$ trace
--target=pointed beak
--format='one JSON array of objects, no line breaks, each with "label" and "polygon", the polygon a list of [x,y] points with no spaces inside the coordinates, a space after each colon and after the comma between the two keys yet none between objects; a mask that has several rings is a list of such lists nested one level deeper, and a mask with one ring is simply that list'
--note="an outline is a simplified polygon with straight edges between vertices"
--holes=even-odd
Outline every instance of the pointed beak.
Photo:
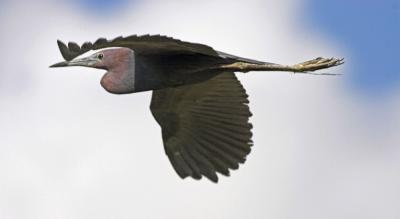
[{"label": "pointed beak", "polygon": [[93,58],[94,57],[86,57],[84,58],[74,59],[70,61],[65,61],[54,64],[50,66],[50,68],[57,67],[62,67],[77,66],[92,67],[96,62],[97,64],[98,60]]},{"label": "pointed beak", "polygon": [[48,67],[51,67],[49,68],[58,67],[64,67],[68,66],[69,62],[68,61],[64,61],[62,62],[61,62],[54,64]]}]

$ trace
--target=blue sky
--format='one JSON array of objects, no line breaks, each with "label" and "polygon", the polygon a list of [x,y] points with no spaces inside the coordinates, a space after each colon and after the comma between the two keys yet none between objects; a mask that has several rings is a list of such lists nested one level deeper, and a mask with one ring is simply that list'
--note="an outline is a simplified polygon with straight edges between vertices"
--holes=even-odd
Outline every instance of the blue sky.
[{"label": "blue sky", "polygon": [[135,1],[123,0],[76,0],[83,8],[92,13],[98,15],[110,15],[114,13],[120,9],[129,4],[129,2],[133,2]]},{"label": "blue sky", "polygon": [[355,0],[350,1],[346,0],[327,1],[309,0],[308,4],[304,7],[309,11],[304,13],[313,24],[319,29],[336,38],[338,42],[346,47],[351,52],[352,56],[346,61],[351,62],[352,70],[350,78],[351,85],[358,90],[370,95],[375,94],[383,94],[390,91],[394,87],[399,85],[400,79],[400,69],[399,64],[400,52],[400,2],[396,0],[367,1]]}]

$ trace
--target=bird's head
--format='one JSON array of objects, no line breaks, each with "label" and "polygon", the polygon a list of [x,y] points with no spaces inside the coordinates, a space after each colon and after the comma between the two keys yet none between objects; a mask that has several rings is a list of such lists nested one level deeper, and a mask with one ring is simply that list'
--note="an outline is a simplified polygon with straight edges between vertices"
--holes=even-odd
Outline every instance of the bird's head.
[{"label": "bird's head", "polygon": [[128,48],[115,48],[100,51],[88,56],[80,58],[76,58],[69,61],[60,62],[50,66],[51,67],[62,67],[79,66],[88,67],[107,70],[101,81],[101,85],[110,93],[119,94],[131,93],[135,92],[134,89],[135,62],[134,59],[134,51]]}]

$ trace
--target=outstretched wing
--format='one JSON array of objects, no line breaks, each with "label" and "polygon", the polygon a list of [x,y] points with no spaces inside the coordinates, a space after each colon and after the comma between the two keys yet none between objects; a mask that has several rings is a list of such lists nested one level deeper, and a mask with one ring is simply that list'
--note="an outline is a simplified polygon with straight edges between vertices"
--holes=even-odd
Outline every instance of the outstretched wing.
[{"label": "outstretched wing", "polygon": [[218,56],[218,54],[215,50],[208,46],[201,44],[186,42],[171,38],[166,36],[156,35],[143,35],[141,36],[134,35],[126,37],[118,37],[112,40],[108,40],[104,38],[100,38],[93,43],[89,42],[84,43],[80,46],[74,42],[69,42],[68,45],[59,40],[57,42],[61,53],[65,60],[69,61],[80,55],[85,53],[91,50],[95,50],[110,47],[127,47],[133,50],[138,53],[155,54],[203,54],[213,56]]},{"label": "outstretched wing", "polygon": [[243,163],[252,146],[251,135],[251,125],[248,120],[252,113],[249,111],[247,95],[243,87],[234,74],[226,72],[219,75],[207,81],[201,83],[157,90],[153,91],[152,99],[150,108],[154,117],[161,127],[165,151],[178,175],[182,178],[189,176],[199,180],[203,175],[216,183],[218,179],[216,172],[229,176],[229,169],[238,169],[239,163]]}]

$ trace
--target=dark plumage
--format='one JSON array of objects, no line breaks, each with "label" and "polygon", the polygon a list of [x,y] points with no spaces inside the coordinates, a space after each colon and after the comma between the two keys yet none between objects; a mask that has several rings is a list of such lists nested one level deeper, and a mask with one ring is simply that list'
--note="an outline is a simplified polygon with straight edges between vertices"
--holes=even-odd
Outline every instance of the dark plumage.
[{"label": "dark plumage", "polygon": [[[108,70],[101,80],[101,84],[109,93],[122,94],[153,90],[150,108],[154,117],[161,127],[165,151],[178,175],[183,178],[190,176],[199,180],[203,175],[216,183],[218,180],[217,172],[229,177],[229,169],[237,169],[240,163],[244,162],[251,149],[252,125],[248,122],[251,115],[248,105],[248,97],[244,88],[233,72],[264,71],[288,71],[304,73],[343,64],[342,59],[327,59],[319,58],[291,66],[262,62],[243,58],[217,51],[206,45],[186,42],[163,36],[136,36],[120,37],[109,41],[103,38],[99,39],[94,43],[86,42],[81,46],[71,42],[66,45],[58,40],[58,45],[62,55],[66,61],[55,64],[50,67],[83,66]],[[76,57],[90,50],[104,49],[109,47],[121,47],[98,52],[88,57],[76,59]]]}]

